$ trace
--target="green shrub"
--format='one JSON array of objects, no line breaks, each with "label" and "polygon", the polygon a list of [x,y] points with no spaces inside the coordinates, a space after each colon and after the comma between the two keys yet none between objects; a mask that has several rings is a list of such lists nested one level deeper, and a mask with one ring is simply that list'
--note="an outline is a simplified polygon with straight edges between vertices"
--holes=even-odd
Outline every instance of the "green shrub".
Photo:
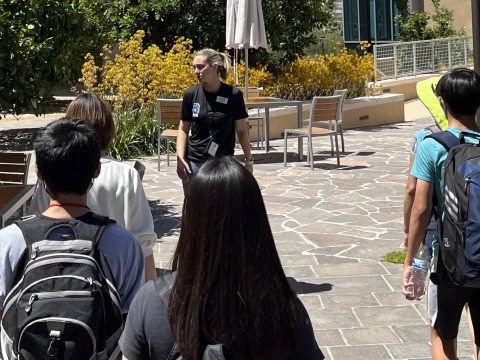
[{"label": "green shrub", "polygon": [[[132,105],[125,105],[115,110],[115,120],[116,132],[109,149],[110,155],[119,160],[138,158],[144,156],[152,156],[157,154],[158,127],[157,123],[155,110],[151,108],[139,108]],[[171,152],[175,151],[174,146],[170,141]],[[165,152],[165,146],[163,143],[160,151]]]},{"label": "green shrub", "polygon": [[89,15],[86,2],[82,0],[2,0],[0,6],[0,114],[12,113],[17,114],[26,109],[33,109],[36,114],[40,113],[46,101],[51,99],[52,92],[59,86],[67,84],[77,79],[79,74],[84,55],[88,52],[98,52],[104,44],[110,41],[106,33],[102,31],[100,23],[95,23]]},{"label": "green shrub", "polygon": [[406,254],[406,250],[404,249],[400,250],[394,251],[388,253],[384,255],[383,260],[385,262],[395,263],[399,264],[403,264],[405,260]]}]

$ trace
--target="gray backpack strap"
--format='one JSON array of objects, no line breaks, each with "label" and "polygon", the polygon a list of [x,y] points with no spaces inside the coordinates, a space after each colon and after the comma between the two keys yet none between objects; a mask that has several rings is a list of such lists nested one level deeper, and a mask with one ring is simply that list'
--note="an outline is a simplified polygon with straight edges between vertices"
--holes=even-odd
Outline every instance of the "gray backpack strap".
[{"label": "gray backpack strap", "polygon": [[442,130],[437,123],[434,124],[426,127],[425,129],[431,132],[432,134],[437,133],[442,131]]},{"label": "gray backpack strap", "polygon": [[168,298],[170,294],[173,284],[175,276],[175,274],[170,270],[164,270],[164,272],[157,277],[154,281],[154,286],[157,292],[157,293],[164,303],[166,305],[168,305]]},{"label": "gray backpack strap", "polygon": [[116,222],[106,217],[94,214],[90,212],[80,217],[76,218],[61,220],[54,220],[41,216],[34,217],[24,221],[15,221],[15,223],[21,230],[27,246],[29,246],[36,242],[47,239],[51,232],[59,228],[65,227],[69,227],[75,235],[75,239],[92,240],[96,245],[103,232],[106,225]]},{"label": "gray backpack strap", "polygon": [[202,360],[225,360],[225,357],[223,352],[223,348],[221,344],[217,344],[215,345],[208,345],[205,349],[204,353],[203,354]]}]

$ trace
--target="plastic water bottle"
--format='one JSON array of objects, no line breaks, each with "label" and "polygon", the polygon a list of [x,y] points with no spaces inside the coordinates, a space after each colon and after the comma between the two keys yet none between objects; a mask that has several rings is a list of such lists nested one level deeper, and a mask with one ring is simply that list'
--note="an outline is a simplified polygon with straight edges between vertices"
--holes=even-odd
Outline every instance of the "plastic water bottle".
[{"label": "plastic water bottle", "polygon": [[422,247],[417,254],[414,259],[412,265],[412,275],[410,280],[413,284],[413,290],[412,292],[415,299],[419,300],[423,297],[426,279],[428,271],[429,265],[429,258],[425,253],[423,247]]}]

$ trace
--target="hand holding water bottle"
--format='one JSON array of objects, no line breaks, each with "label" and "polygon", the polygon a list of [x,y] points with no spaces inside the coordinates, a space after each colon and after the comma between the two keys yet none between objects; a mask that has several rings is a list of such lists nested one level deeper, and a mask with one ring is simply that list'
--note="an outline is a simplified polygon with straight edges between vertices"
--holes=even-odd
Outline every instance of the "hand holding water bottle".
[{"label": "hand holding water bottle", "polygon": [[429,259],[425,252],[423,248],[419,250],[419,251],[415,257],[411,266],[405,266],[404,270],[403,285],[404,289],[403,292],[407,299],[412,300],[420,300],[423,296],[425,292],[426,280],[429,267]]}]

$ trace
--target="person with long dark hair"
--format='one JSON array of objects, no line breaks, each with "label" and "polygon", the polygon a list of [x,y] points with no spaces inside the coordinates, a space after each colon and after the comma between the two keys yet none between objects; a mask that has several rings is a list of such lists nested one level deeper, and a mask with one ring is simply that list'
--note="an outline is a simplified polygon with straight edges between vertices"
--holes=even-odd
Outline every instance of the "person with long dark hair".
[{"label": "person with long dark hair", "polygon": [[253,175],[232,157],[210,158],[191,180],[184,202],[180,239],[172,260],[173,274],[167,274],[146,284],[138,293],[131,307],[120,345],[125,359],[133,360],[146,359],[173,359],[180,355],[186,360],[200,360],[206,348],[220,343],[224,359],[323,359],[324,357],[315,340],[311,323],[306,310],[289,285],[277,252],[260,189]]}]

